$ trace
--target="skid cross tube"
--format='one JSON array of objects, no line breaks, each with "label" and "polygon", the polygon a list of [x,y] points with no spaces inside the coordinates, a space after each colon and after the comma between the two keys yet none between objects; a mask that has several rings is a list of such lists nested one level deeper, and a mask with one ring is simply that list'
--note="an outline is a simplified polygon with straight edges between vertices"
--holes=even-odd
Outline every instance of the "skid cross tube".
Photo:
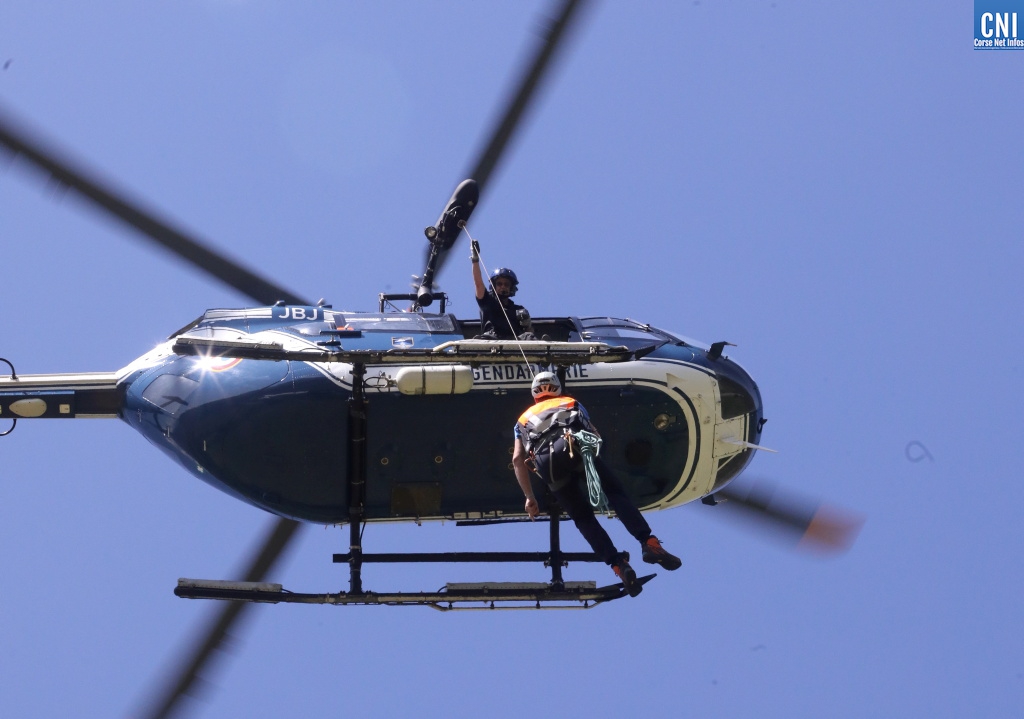
[{"label": "skid cross tube", "polygon": [[358,535],[353,531],[350,554],[333,554],[333,563],[349,563],[353,575],[351,595],[361,593],[361,584],[356,591],[359,568],[364,563],[522,563],[542,562],[551,569],[552,576],[550,587],[553,591],[560,591],[566,586],[561,571],[570,561],[585,562],[603,562],[601,558],[594,552],[562,552],[560,546],[560,518],[561,510],[556,504],[551,509],[549,527],[550,550],[546,552],[468,552],[410,553],[362,553]]},{"label": "skid cross tube", "polygon": [[361,578],[361,569],[363,561],[361,538],[361,532],[365,515],[365,505],[367,470],[367,420],[368,402],[365,398],[363,384],[366,367],[363,363],[354,363],[352,369],[352,395],[348,404],[348,468],[347,477],[349,504],[350,552],[348,561],[350,568],[350,593],[356,595],[363,594]]},{"label": "skid cross tube", "polygon": [[[590,562],[599,562],[603,561],[594,553],[581,553],[525,552],[443,552],[439,553],[372,553],[360,554],[361,563],[464,563],[519,562],[523,563],[540,562],[562,566],[569,561]],[[351,563],[353,554],[336,554],[332,556],[335,563]]]}]

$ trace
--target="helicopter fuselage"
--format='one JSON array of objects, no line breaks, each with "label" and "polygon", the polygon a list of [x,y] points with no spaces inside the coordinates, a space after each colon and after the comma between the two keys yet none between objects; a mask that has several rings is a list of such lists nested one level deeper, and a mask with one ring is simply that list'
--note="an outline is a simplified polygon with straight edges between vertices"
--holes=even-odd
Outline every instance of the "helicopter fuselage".
[{"label": "helicopter fuselage", "polygon": [[[277,515],[326,525],[348,521],[348,409],[353,377],[351,363],[182,355],[174,350],[180,340],[269,343],[289,348],[294,353],[321,351],[331,345],[353,350],[423,349],[472,338],[480,324],[446,314],[342,312],[327,307],[279,306],[248,309],[211,310],[115,375],[119,407],[112,411],[198,478],[227,493]],[[534,319],[535,333],[558,342],[596,342],[644,350],[640,359],[565,367],[566,392],[584,403],[603,437],[602,455],[643,510],[663,509],[692,501],[723,487],[748,464],[759,440],[763,414],[758,388],[747,372],[726,357],[648,325],[605,317]],[[529,386],[539,365],[520,362],[472,362],[470,383],[457,390],[410,395],[400,391],[395,380],[402,366],[367,364],[363,384],[368,406],[366,429],[366,489],[364,515],[366,521],[497,518],[523,515],[522,495],[512,473],[513,422],[530,403]],[[0,383],[0,416],[10,416],[19,396],[11,382]]]}]

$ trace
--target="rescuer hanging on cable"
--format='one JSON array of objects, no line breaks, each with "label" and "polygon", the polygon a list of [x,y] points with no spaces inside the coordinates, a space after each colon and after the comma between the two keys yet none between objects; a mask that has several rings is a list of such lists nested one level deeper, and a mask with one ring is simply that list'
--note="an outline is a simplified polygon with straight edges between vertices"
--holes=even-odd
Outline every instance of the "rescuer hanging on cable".
[{"label": "rescuer hanging on cable", "polygon": [[[561,382],[553,372],[541,372],[534,378],[531,389],[535,404],[521,415],[515,426],[515,442],[513,465],[517,480],[526,497],[525,510],[532,519],[539,515],[539,507],[534,494],[530,476],[531,469],[542,479],[597,555],[612,567],[630,596],[637,596],[643,588],[623,553],[618,551],[606,531],[600,524],[582,487],[585,473],[581,452],[572,448],[574,441],[567,433],[582,430],[596,435],[597,431],[583,406],[571,397],[563,396]],[[664,549],[644,518],[608,466],[598,457],[593,457],[603,492],[609,505],[633,537],[641,543],[643,561],[674,570],[681,566],[681,560]]]}]

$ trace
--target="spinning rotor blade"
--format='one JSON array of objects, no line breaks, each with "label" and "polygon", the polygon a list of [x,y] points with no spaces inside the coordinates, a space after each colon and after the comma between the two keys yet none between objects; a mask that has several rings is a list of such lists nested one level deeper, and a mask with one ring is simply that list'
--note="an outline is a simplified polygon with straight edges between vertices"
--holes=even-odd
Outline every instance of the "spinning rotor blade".
[{"label": "spinning rotor blade", "polygon": [[810,549],[837,552],[845,551],[851,546],[864,522],[863,518],[829,507],[790,497],[778,497],[770,485],[758,483],[745,490],[729,485],[712,496],[725,510],[743,519],[753,519],[763,526],[780,531],[796,541],[799,546]]},{"label": "spinning rotor blade", "polygon": [[[125,223],[178,256],[260,304],[270,305],[280,300],[293,304],[310,304],[306,300],[272,283],[208,247],[206,243],[188,235],[127,198],[124,194],[78,168],[19,126],[5,113],[0,110],[0,148],[5,148],[15,157],[21,157],[51,177],[59,186],[71,189],[100,209]],[[203,639],[192,654],[182,661],[172,679],[150,703],[147,716],[164,717],[171,716],[183,695],[195,690],[194,684],[201,679],[201,671],[212,658],[214,652],[243,617],[250,605],[240,602],[225,604],[202,633]],[[261,582],[295,535],[300,523],[279,518],[274,524],[246,569],[245,581]]]},{"label": "spinning rotor blade", "polygon": [[173,253],[261,304],[271,305],[280,300],[293,304],[310,304],[294,294],[277,286],[208,247],[207,243],[186,234],[129,199],[125,195],[73,165],[67,158],[63,158],[26,130],[19,127],[5,112],[0,112],[0,145],[4,146],[16,157],[21,157],[50,176],[58,185],[71,189],[100,209],[127,224]]},{"label": "spinning rotor blade", "polygon": [[527,70],[522,76],[515,94],[511,96],[500,121],[493,131],[487,144],[479,156],[468,176],[476,181],[481,191],[486,187],[490,176],[497,165],[522,116],[535,96],[536,90],[550,65],[556,51],[567,35],[573,21],[581,7],[585,5],[585,0],[564,0],[562,9],[557,18],[553,20],[547,30],[547,36]]},{"label": "spinning rotor blade", "polygon": [[[489,140],[478,155],[467,176],[476,182],[476,192],[482,193],[526,111],[537,94],[537,89],[544,78],[558,49],[562,46],[581,9],[588,0],[563,0],[561,8],[546,30],[546,36],[537,48],[535,54],[520,76],[516,90],[509,97],[498,122],[489,134]],[[421,286],[430,292],[432,279],[444,264],[448,250],[457,235],[445,244],[437,243],[432,239],[427,255],[427,263]],[[429,305],[428,300],[420,305]]]},{"label": "spinning rotor blade", "polygon": [[[224,602],[218,611],[210,616],[211,620],[201,632],[202,642],[196,642],[193,652],[182,657],[176,668],[169,673],[169,680],[156,692],[152,694],[141,717],[160,719],[173,716],[180,707],[179,702],[186,695],[195,696],[203,687],[202,671],[214,657],[214,652],[230,635],[230,630],[238,624],[248,610],[253,606],[250,602]],[[282,518],[276,521],[246,569],[243,581],[260,582],[264,580],[301,525],[295,521]]]}]

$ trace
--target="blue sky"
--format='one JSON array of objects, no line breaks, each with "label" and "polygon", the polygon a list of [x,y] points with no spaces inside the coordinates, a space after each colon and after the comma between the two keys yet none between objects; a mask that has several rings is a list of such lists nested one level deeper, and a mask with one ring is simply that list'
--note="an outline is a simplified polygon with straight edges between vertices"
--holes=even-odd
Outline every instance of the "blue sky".
[{"label": "blue sky", "polygon": [[[527,712],[712,717],[1014,716],[1024,702],[1024,574],[1019,557],[1022,488],[1015,437],[1022,376],[1021,298],[1024,53],[973,51],[971,7],[965,3],[723,2],[601,2],[592,8],[472,219],[487,264],[513,266],[521,280],[520,298],[536,316],[609,314],[630,317],[710,342],[724,339],[761,386],[768,420],[762,442],[780,453],[757,457],[749,473],[866,516],[860,539],[846,555],[828,559],[802,554],[725,521],[710,507],[684,507],[648,517],[684,567],[654,580],[640,597],[585,612],[440,613],[416,609],[260,606],[194,714],[201,717],[332,713],[513,717]],[[373,309],[380,290],[402,291],[423,260],[423,234],[465,171],[547,3],[282,3],[247,1],[41,3],[12,0],[0,6],[0,95],[3,106],[138,199],[297,292],[348,309]],[[191,478],[119,421],[25,423],[0,443],[0,709],[4,716],[127,716],[213,606],[172,596],[177,577],[229,577],[269,517]],[[0,350],[23,374],[118,369],[209,308],[245,306],[245,299],[185,268],[17,165],[0,167],[0,242],[3,248]],[[543,525],[485,530],[437,526],[369,527],[365,543],[374,551],[543,548]],[[275,578],[294,591],[343,589],[348,577],[329,560],[348,543],[346,531],[313,527],[295,545]],[[368,589],[431,589],[451,580],[544,578],[535,568],[369,566],[363,577]],[[458,316],[475,314],[467,252],[458,247],[440,279]],[[602,568],[571,566],[567,579],[605,579]],[[909,461],[911,442],[926,446],[932,459]],[[573,531],[564,532],[570,550],[584,549]]]}]

